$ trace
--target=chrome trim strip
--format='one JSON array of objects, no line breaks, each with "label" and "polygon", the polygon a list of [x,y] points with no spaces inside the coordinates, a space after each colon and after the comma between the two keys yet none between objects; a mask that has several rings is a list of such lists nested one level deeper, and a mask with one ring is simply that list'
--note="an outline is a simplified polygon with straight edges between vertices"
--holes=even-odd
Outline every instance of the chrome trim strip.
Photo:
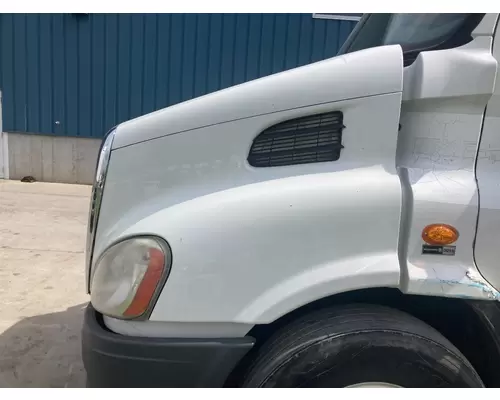
[{"label": "chrome trim strip", "polygon": [[87,293],[90,294],[90,279],[94,246],[98,220],[106,176],[110,158],[112,145],[115,133],[115,128],[107,134],[103,140],[98,154],[98,158],[96,168],[96,173],[94,182],[92,189],[87,230],[86,251],[86,269],[85,273]]}]

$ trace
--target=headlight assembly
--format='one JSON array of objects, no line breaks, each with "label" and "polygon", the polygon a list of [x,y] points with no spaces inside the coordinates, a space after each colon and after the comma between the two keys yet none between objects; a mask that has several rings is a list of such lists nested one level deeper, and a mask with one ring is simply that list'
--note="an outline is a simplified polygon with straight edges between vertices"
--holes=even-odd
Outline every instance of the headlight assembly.
[{"label": "headlight assembly", "polygon": [[171,252],[168,244],[159,238],[145,236],[127,239],[115,244],[105,251],[96,263],[91,285],[91,301],[94,308],[105,315],[125,319],[137,318],[145,315],[153,306],[169,273],[171,264]]}]

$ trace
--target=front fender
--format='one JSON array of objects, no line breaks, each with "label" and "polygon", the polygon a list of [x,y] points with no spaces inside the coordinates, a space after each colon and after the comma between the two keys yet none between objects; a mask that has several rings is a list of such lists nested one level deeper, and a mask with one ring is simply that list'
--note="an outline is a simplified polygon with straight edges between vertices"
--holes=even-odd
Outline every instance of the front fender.
[{"label": "front fender", "polygon": [[399,285],[399,268],[395,230],[398,224],[399,193],[399,185],[381,168],[376,166],[362,169],[291,177],[241,186],[195,198],[155,212],[131,225],[118,236],[125,237],[148,233],[160,235],[169,242],[173,255],[173,267],[150,318],[157,321],[267,323],[294,309],[319,298],[349,290],[370,287],[395,287]]}]

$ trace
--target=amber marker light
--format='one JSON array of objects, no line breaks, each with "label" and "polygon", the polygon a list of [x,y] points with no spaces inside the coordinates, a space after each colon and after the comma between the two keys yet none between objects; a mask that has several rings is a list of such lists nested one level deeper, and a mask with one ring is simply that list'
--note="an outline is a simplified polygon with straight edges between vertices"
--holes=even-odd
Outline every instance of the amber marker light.
[{"label": "amber marker light", "polygon": [[425,227],[422,232],[422,239],[427,243],[431,245],[448,245],[454,243],[458,239],[459,235],[458,231],[454,227],[450,225],[444,224],[432,224]]}]

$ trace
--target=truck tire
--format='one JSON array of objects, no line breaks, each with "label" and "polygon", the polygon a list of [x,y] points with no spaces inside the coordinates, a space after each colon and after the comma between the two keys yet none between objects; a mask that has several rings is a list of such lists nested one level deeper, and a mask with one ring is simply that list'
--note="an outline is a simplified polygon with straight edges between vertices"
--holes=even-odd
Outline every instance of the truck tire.
[{"label": "truck tire", "polygon": [[281,329],[257,352],[256,357],[243,382],[244,387],[414,387],[483,387],[482,381],[472,366],[456,347],[433,328],[410,315],[394,309],[372,305],[351,305],[324,309],[304,316]]}]

